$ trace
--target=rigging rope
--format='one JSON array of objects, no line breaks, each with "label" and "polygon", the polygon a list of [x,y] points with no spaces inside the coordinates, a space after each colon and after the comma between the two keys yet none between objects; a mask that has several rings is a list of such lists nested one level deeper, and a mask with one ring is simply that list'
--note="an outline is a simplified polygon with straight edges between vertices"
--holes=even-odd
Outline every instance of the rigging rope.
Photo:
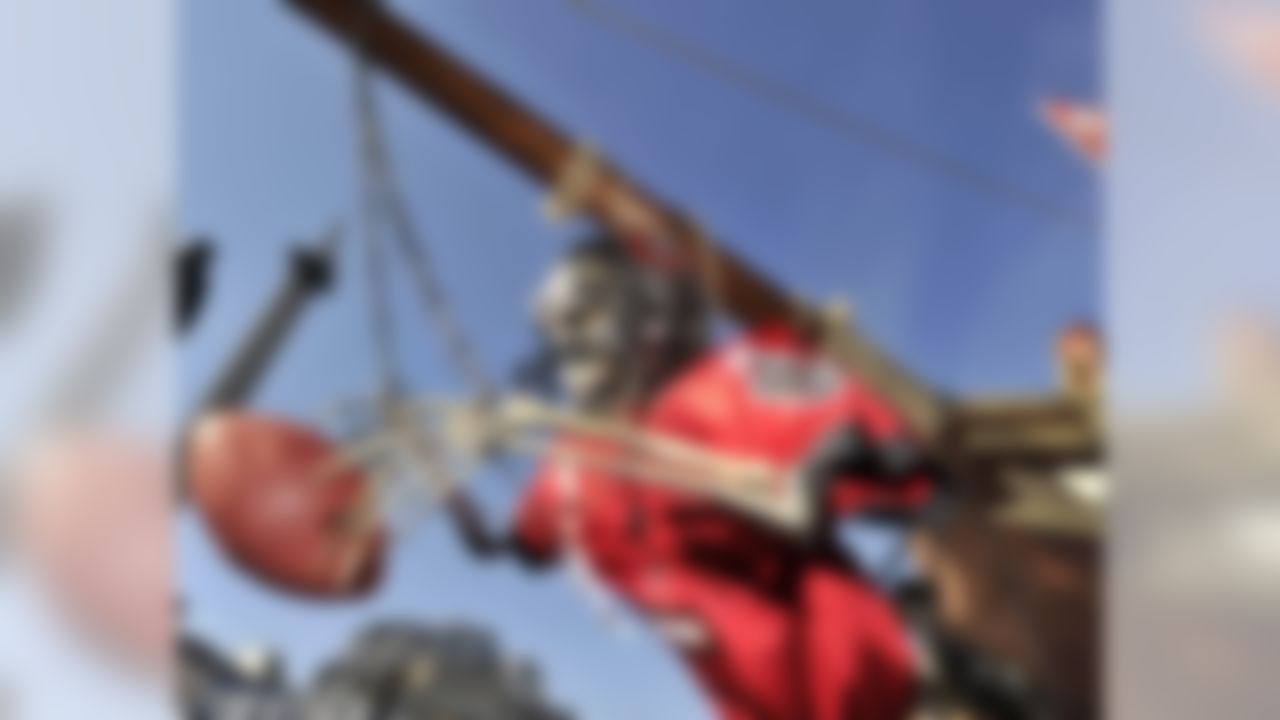
[{"label": "rigging rope", "polygon": [[[404,200],[390,159],[373,88],[363,33],[357,51],[357,85],[354,99],[357,106],[357,120],[361,133],[361,163],[366,191],[366,213],[369,224],[369,240],[373,242],[375,218],[381,217],[388,223],[392,241],[405,258],[416,291],[424,311],[440,336],[443,347],[456,371],[484,401],[496,395],[496,386],[489,378],[474,348],[457,318],[446,292],[435,271],[434,262],[423,241]],[[389,309],[385,297],[374,321],[375,332],[385,336],[376,341],[386,354],[392,346],[390,339]],[[370,271],[371,282],[378,282],[385,295],[387,287],[382,271]],[[370,247],[370,266],[377,264],[377,249]],[[377,0],[362,0],[367,4]]]},{"label": "rigging rope", "polygon": [[370,325],[379,373],[379,391],[384,401],[403,388],[397,368],[391,304],[387,291],[389,287],[382,244],[378,237],[376,191],[372,179],[373,175],[372,158],[376,152],[376,140],[372,134],[373,120],[370,114],[373,103],[371,76],[367,54],[362,43],[355,60],[355,93],[357,108],[356,124],[360,131],[361,187],[361,219],[365,253],[366,293],[370,310]]},{"label": "rigging rope", "polygon": [[573,11],[594,24],[611,30],[687,66],[691,66],[774,105],[802,115],[847,139],[874,146],[891,155],[931,171],[937,175],[1034,212],[1072,229],[1094,231],[1094,223],[1086,214],[971,165],[957,158],[934,150],[882,125],[843,108],[836,107],[677,36],[655,24],[596,0],[561,0]]},{"label": "rigging rope", "polygon": [[[368,12],[360,16],[355,51],[354,115],[359,135],[358,148],[371,331],[374,339],[381,378],[376,414],[384,430],[396,438],[396,444],[403,453],[401,468],[413,468],[413,476],[427,480],[425,487],[432,506],[458,486],[458,477],[448,459],[449,453],[435,427],[436,417],[422,415],[405,397],[406,389],[396,361],[391,295],[385,246],[389,242],[404,256],[429,323],[435,327],[447,356],[462,379],[487,403],[496,393],[452,309],[446,291],[436,275],[431,256],[427,253],[398,185],[390,159],[377,104],[368,43]],[[384,494],[397,485],[388,481],[381,490]],[[360,0],[366,12],[375,0]],[[389,505],[405,507],[404,498]],[[391,238],[379,238],[385,231]]]}]

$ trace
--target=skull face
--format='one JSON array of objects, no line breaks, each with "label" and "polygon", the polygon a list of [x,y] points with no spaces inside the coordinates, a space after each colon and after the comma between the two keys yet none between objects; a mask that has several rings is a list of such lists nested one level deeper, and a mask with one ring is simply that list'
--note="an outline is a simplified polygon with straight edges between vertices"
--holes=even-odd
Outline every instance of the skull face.
[{"label": "skull face", "polygon": [[598,408],[609,403],[625,391],[628,381],[628,365],[640,348],[635,325],[639,314],[631,274],[615,263],[595,258],[575,258],[555,268],[538,292],[535,302],[535,317],[538,328],[554,361],[557,384],[572,404],[588,408]]},{"label": "skull face", "polygon": [[555,380],[566,399],[578,408],[594,411],[616,410],[644,401],[650,392],[702,348],[705,331],[705,314],[702,298],[688,278],[638,265],[608,237],[585,242],[554,268],[537,293],[534,303],[535,320],[553,365]]}]

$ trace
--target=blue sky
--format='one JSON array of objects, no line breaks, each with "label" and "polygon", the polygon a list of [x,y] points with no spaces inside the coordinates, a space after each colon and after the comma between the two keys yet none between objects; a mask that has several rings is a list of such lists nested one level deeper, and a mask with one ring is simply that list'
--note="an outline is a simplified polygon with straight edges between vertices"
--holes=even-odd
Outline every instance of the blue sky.
[{"label": "blue sky", "polygon": [[[868,332],[933,382],[958,391],[1037,389],[1051,384],[1053,335],[1068,320],[1095,316],[1099,304],[1098,233],[1060,223],[857,142],[584,20],[563,0],[437,0],[395,3],[400,10],[574,134],[592,140],[638,178],[691,212],[738,252],[799,293],[816,300],[845,295]],[[863,0],[781,4],[759,0],[609,2],[769,77],[1090,216],[1096,211],[1096,179],[1039,126],[1032,104],[1046,94],[1098,98],[1098,35],[1095,3],[1048,0]],[[187,400],[203,388],[283,269],[284,248],[339,221],[355,229],[356,187],[350,57],[279,1],[184,2],[181,24],[181,224],[218,240],[220,254],[210,308],[187,349],[183,372]],[[239,577],[212,549],[197,520],[182,521],[182,579],[193,623],[231,644],[266,643],[280,646],[300,673],[334,651],[362,621],[384,615],[471,620],[491,626],[511,651],[540,661],[554,695],[590,718],[698,717],[705,706],[676,664],[641,628],[620,635],[604,626],[562,575],[532,577],[510,567],[473,565],[439,523],[429,523],[402,537],[387,584],[376,598],[354,607],[316,607],[281,598]],[[525,302],[540,273],[571,240],[572,230],[546,225],[537,214],[542,192],[430,110],[385,82],[379,89],[403,187],[437,257],[457,309],[494,373],[509,370],[531,344]],[[319,422],[335,400],[365,394],[374,383],[357,258],[350,247],[337,291],[314,308],[263,389],[258,406]],[[459,389],[401,282],[395,296],[402,361],[417,388]],[[514,472],[487,474],[478,488],[495,520],[509,512],[523,476]]]}]

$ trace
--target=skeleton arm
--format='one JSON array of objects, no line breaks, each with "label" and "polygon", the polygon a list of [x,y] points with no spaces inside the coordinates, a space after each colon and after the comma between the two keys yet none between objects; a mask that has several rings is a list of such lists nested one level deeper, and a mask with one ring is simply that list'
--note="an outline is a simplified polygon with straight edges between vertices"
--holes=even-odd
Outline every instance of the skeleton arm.
[{"label": "skeleton arm", "polygon": [[452,493],[446,500],[445,505],[455,529],[469,552],[476,558],[489,559],[507,556],[516,560],[524,567],[530,569],[542,569],[550,565],[552,558],[546,555],[534,552],[513,532],[495,529],[485,517],[481,509],[467,494],[459,490]]}]

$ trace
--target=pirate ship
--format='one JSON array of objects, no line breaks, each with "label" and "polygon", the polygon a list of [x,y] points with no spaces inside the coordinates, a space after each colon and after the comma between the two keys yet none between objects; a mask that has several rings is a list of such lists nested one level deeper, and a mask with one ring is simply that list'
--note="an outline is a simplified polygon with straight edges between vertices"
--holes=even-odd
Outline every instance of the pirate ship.
[{"label": "pirate ship", "polygon": [[[444,113],[550,193],[549,205],[558,213],[586,215],[621,238],[634,236],[637,224],[656,225],[667,244],[658,251],[690,259],[705,289],[725,315],[747,326],[781,324],[814,341],[834,360],[879,392],[902,413],[951,483],[952,509],[927,533],[931,573],[942,596],[967,598],[946,620],[960,636],[1027,671],[1067,717],[1095,715],[1098,665],[1099,487],[1095,472],[1101,460],[1099,339],[1087,325],[1066,329],[1058,351],[1062,384],[1038,396],[952,396],[939,391],[884,352],[841,313],[813,306],[743,262],[684,211],[633,181],[596,149],[575,141],[425,34],[376,3],[341,0],[290,0],[298,11],[437,111]],[[220,457],[272,435],[297,452],[265,458],[253,477],[269,474],[271,462],[329,466],[323,494],[310,528],[336,516],[361,539],[299,571],[292,550],[264,560],[261,547],[280,528],[254,524],[248,503],[258,495],[215,499],[209,494],[234,485],[242,467],[215,473],[195,462],[196,496],[242,563],[272,581],[317,594],[350,594],[369,590],[383,549],[379,519],[362,488],[372,484],[353,467],[385,442],[403,446],[437,484],[459,483],[458,471],[440,460],[445,450],[475,457],[531,428],[571,428],[629,444],[650,467],[640,476],[689,489],[690,477],[727,476],[708,494],[734,511],[792,531],[804,532],[803,501],[744,492],[757,469],[595,418],[568,414],[523,398],[498,398],[492,384],[480,377],[426,259],[402,231],[398,248],[416,278],[425,309],[436,321],[478,400],[447,405],[404,399],[404,388],[388,381],[377,409],[379,429],[359,448],[333,448],[283,422],[244,436],[245,424],[206,425],[194,443],[198,457]],[[263,319],[204,407],[226,408],[245,398],[308,292],[322,283],[302,265],[295,281]],[[375,136],[366,145],[376,177],[381,149]],[[321,536],[288,538],[298,548],[312,548]],[[393,224],[407,222],[392,198]]]}]

